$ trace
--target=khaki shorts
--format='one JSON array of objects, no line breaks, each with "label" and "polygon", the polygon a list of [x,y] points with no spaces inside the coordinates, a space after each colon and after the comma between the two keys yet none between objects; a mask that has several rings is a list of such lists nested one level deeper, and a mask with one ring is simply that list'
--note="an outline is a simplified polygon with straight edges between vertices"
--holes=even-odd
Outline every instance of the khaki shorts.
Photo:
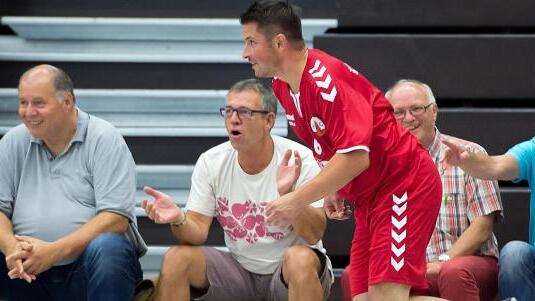
[{"label": "khaki shorts", "polygon": [[[207,290],[199,290],[192,287],[192,297],[195,300],[217,300],[221,301],[232,300],[257,300],[276,301],[288,299],[288,289],[282,278],[282,263],[273,274],[263,275],[250,272],[243,268],[232,256],[229,252],[220,251],[211,247],[202,247],[203,251],[206,257],[207,263],[207,275],[210,285]],[[323,299],[327,300],[332,282],[332,275],[326,263],[326,256],[322,253],[312,248],[318,256],[321,262],[322,272],[320,279],[324,294]]]}]

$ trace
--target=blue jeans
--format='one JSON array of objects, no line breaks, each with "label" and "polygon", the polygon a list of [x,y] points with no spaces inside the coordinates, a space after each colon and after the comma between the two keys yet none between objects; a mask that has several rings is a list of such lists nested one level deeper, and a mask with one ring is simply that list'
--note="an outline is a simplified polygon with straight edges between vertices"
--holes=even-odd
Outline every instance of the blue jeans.
[{"label": "blue jeans", "polygon": [[8,278],[4,254],[0,253],[0,300],[74,300],[78,301],[87,300],[133,300],[135,286],[142,278],[142,273],[138,258],[131,242],[126,239],[124,235],[105,233],[94,239],[76,261],[67,265],[54,267],[38,275],[36,280],[30,284],[20,279],[12,280]]},{"label": "blue jeans", "polygon": [[504,246],[500,252],[499,265],[499,293],[501,299],[512,297],[516,297],[517,301],[531,301],[535,300],[535,247],[523,241],[511,241]]}]

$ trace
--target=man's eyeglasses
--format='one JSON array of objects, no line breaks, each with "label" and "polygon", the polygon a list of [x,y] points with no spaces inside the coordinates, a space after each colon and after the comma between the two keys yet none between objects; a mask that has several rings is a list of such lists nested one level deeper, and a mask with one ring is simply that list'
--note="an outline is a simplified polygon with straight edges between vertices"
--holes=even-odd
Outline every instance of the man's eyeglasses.
[{"label": "man's eyeglasses", "polygon": [[230,118],[235,111],[238,115],[239,119],[250,119],[254,113],[267,114],[271,112],[264,110],[253,110],[246,107],[241,107],[235,108],[228,106],[220,108],[220,115],[226,118]]},{"label": "man's eyeglasses", "polygon": [[407,110],[394,110],[393,113],[395,117],[395,118],[399,120],[404,118],[406,114],[407,111],[409,111],[412,116],[418,116],[423,114],[428,108],[434,104],[435,103],[428,103],[430,104],[424,106],[420,106],[412,107]]}]

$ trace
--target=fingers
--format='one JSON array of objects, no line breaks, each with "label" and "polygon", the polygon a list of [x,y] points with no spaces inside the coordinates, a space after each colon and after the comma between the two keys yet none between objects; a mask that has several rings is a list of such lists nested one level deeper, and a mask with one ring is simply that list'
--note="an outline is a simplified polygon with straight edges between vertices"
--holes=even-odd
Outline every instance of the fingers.
[{"label": "fingers", "polygon": [[16,260],[15,263],[16,271],[17,269],[19,274],[20,274],[24,273],[23,264],[22,265],[22,260],[18,259],[20,260]]},{"label": "fingers", "polygon": [[460,153],[465,150],[464,149],[463,147],[447,140],[448,139],[442,139],[441,141],[445,144],[453,151],[457,153]]},{"label": "fingers", "polygon": [[29,257],[29,252],[24,250],[20,250],[13,253],[6,257],[6,261],[7,263],[11,262],[15,262],[19,260],[23,260]]},{"label": "fingers", "polygon": [[153,205],[153,204],[148,205],[150,206],[149,210],[147,212],[148,217],[152,220],[154,221],[155,219],[155,211]]},{"label": "fingers", "polygon": [[153,187],[145,186],[143,190],[144,190],[145,193],[151,196],[155,199],[161,198],[168,197],[165,193],[162,192],[152,188]]},{"label": "fingers", "polygon": [[298,151],[296,149],[294,152],[294,161],[296,166],[301,166],[302,162],[302,159]]},{"label": "fingers", "polygon": [[147,216],[150,216],[150,212],[151,212],[153,207],[153,203],[151,203],[146,200],[144,200],[142,205],[145,212]]},{"label": "fingers", "polygon": [[289,149],[287,150],[286,150],[280,164],[282,166],[288,166],[289,161],[293,150]]},{"label": "fingers", "polygon": [[19,235],[14,235],[17,241],[21,242],[25,242],[31,244],[32,242],[36,242],[40,241],[32,237]]},{"label": "fingers", "polygon": [[13,269],[8,272],[8,277],[11,279],[20,279],[24,280],[29,283],[36,279],[36,276],[25,272],[20,272],[16,270],[18,269]]},{"label": "fingers", "polygon": [[290,223],[289,221],[285,219],[274,214],[270,214],[272,215],[267,216],[266,221],[267,224],[271,226],[275,226],[278,227],[283,228],[287,227]]},{"label": "fingers", "polygon": [[33,244],[30,243],[26,241],[22,241],[20,245],[22,250],[30,252],[33,250]]},{"label": "fingers", "polygon": [[145,206],[145,212],[149,218],[153,221],[157,223],[159,222],[158,219],[159,216],[156,211],[156,208],[153,203],[147,201],[146,205]]},{"label": "fingers", "polygon": [[266,221],[268,225],[274,226],[278,226],[280,227],[283,223],[279,216],[278,217],[276,213],[275,215],[276,210],[275,209],[272,205],[274,203],[271,203],[266,206]]},{"label": "fingers", "polygon": [[29,283],[30,283],[37,278],[36,277],[35,275],[31,275],[25,272],[23,272],[19,277],[19,278],[24,280]]},{"label": "fingers", "polygon": [[331,196],[324,199],[324,210],[326,215],[329,219],[342,220],[346,220],[350,218],[352,213],[351,207],[349,205],[345,205],[344,200],[337,197],[335,198]]},{"label": "fingers", "polygon": [[271,215],[273,206],[271,205],[274,203],[269,203],[268,205],[267,203],[266,210],[266,217],[272,216]]},{"label": "fingers", "polygon": [[30,274],[37,274],[37,270],[38,266],[35,261],[31,258],[24,261],[23,260],[23,264],[24,272]]},{"label": "fingers", "polygon": [[345,208],[344,200],[340,198],[336,198],[335,200],[331,201],[336,211],[341,212],[343,212]]},{"label": "fingers", "polygon": [[8,272],[8,276],[10,279],[14,279],[19,278],[22,272],[19,272],[18,269],[15,268],[13,269]]}]

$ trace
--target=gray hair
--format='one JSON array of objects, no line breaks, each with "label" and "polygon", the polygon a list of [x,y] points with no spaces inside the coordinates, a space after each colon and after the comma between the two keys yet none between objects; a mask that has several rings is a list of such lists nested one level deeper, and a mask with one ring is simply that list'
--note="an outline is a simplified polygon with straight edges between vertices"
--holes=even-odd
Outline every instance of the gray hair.
[{"label": "gray hair", "polygon": [[415,85],[422,88],[427,99],[428,103],[435,103],[436,105],[436,100],[430,86],[420,81],[412,79],[400,79],[390,88],[389,88],[385,94],[385,97],[388,98],[394,89],[398,86],[405,84],[410,84]]},{"label": "gray hair", "polygon": [[60,98],[63,102],[64,100],[64,94],[66,93],[70,93],[73,97],[73,101],[75,104],[74,87],[72,79],[61,69],[57,68],[56,68],[53,80],[53,84],[59,99]]},{"label": "gray hair", "polygon": [[277,113],[277,100],[274,94],[272,89],[270,87],[266,87],[260,80],[256,79],[246,79],[238,82],[233,85],[229,90],[227,95],[233,92],[238,92],[246,90],[252,90],[260,94],[262,103],[262,109],[269,112]]}]

